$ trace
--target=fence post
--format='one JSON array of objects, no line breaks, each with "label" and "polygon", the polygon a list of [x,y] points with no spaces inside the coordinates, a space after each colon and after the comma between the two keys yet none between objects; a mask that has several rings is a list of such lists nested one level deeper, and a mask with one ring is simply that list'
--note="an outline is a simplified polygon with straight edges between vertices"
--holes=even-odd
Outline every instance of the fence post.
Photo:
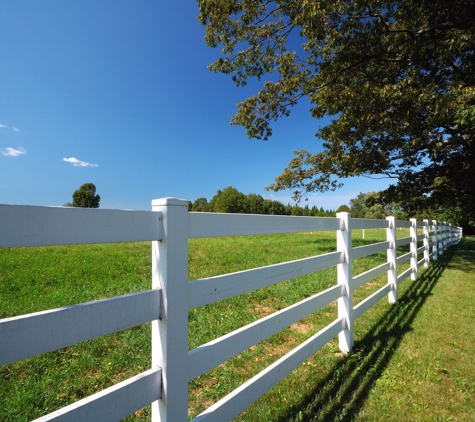
[{"label": "fence post", "polygon": [[174,198],[163,198],[152,201],[152,211],[161,211],[163,224],[162,233],[162,240],[152,242],[152,288],[162,288],[162,310],[160,319],[152,322],[152,367],[162,367],[162,398],[156,402],[152,403],[152,422],[161,422],[188,421],[188,304],[187,295],[188,273],[188,201]]},{"label": "fence post", "polygon": [[433,256],[433,260],[437,260],[438,250],[438,246],[437,227],[437,222],[436,220],[432,220],[432,239],[433,247],[432,245]]},{"label": "fence post", "polygon": [[443,248],[444,251],[447,250],[447,241],[448,229],[447,222],[444,221],[443,224],[442,238]]},{"label": "fence post", "polygon": [[442,245],[443,239],[443,223],[441,222],[436,223],[438,224],[438,255],[442,255],[443,253],[443,243]]},{"label": "fence post", "polygon": [[424,267],[427,268],[429,267],[429,263],[430,259],[429,256],[430,252],[429,247],[429,221],[426,219],[423,220],[424,224],[423,229],[424,237],[423,241],[424,249]]},{"label": "fence post", "polygon": [[410,261],[412,270],[411,275],[411,280],[417,280],[417,274],[418,270],[417,263],[417,221],[415,218],[411,218],[413,219],[410,219],[411,225],[410,230],[411,244],[410,242],[411,259]]},{"label": "fence post", "polygon": [[450,224],[446,222],[445,221],[446,226],[445,227],[445,246],[444,250],[446,250],[450,245]]},{"label": "fence post", "polygon": [[346,353],[352,350],[354,342],[353,315],[353,293],[351,284],[352,274],[352,256],[351,252],[352,248],[351,239],[351,213],[341,212],[336,214],[336,217],[340,219],[340,230],[337,231],[337,250],[343,252],[344,258],[344,262],[337,265],[338,285],[345,285],[345,294],[338,299],[338,317],[345,319],[346,325],[345,329],[339,333],[339,347],[342,352]]},{"label": "fence post", "polygon": [[388,284],[392,287],[388,295],[388,299],[389,303],[393,303],[397,302],[398,298],[397,281],[397,262],[396,239],[396,221],[395,217],[387,217],[388,223],[388,228],[386,229],[387,235],[387,240],[390,244],[387,250],[387,260],[390,264],[390,268],[388,271]]}]

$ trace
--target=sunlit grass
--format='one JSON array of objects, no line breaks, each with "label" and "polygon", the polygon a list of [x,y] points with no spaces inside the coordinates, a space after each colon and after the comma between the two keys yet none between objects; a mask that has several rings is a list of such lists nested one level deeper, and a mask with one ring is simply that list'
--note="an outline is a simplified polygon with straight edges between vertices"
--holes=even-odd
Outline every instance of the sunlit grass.
[{"label": "sunlit grass", "polygon": [[[0,314],[2,318],[143,290],[150,288],[151,252],[149,243],[0,249]],[[0,368],[0,421],[27,421],[43,415],[150,368],[150,329],[148,323],[138,327],[9,365]],[[390,339],[375,334],[388,312],[402,312],[410,306],[412,281],[406,281],[403,287],[400,304],[391,306],[384,299],[357,320],[355,327],[356,351],[347,356],[341,354],[334,339],[249,408],[236,420],[331,420],[337,416],[343,418],[345,412],[359,410],[362,419],[366,410],[350,401],[343,380],[355,389],[359,377],[372,369],[366,366],[367,355],[382,354]],[[189,242],[189,279],[192,280],[335,251],[336,245],[335,232],[208,239],[194,239]],[[189,345],[191,349],[336,284],[336,268],[327,270],[193,310],[189,314]],[[337,309],[335,302],[193,380],[189,387],[190,417],[196,415],[336,318]],[[386,239],[385,230],[365,230],[364,240],[361,231],[353,232],[353,247]],[[355,275],[384,262],[386,252],[355,261]],[[355,303],[384,285],[387,277],[383,276],[355,291]],[[149,420],[150,414],[147,407],[130,416],[127,420]],[[397,237],[408,237],[408,231],[402,231]],[[314,402],[322,409],[317,412],[314,408]],[[368,338],[376,339],[376,345],[372,345]],[[401,341],[396,334],[398,348]],[[341,410],[335,411],[336,402]],[[329,418],[318,419],[320,414]]]}]

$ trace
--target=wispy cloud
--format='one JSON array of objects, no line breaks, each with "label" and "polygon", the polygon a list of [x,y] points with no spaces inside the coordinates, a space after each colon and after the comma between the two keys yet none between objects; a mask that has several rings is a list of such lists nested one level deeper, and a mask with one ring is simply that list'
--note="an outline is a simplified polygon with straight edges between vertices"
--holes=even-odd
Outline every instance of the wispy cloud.
[{"label": "wispy cloud", "polygon": [[98,165],[96,164],[88,163],[84,161],[79,160],[74,157],[69,157],[71,158],[63,158],[63,161],[66,162],[73,164],[73,166],[82,167],[98,167]]},{"label": "wispy cloud", "polygon": [[[0,129],[4,129],[9,128],[11,127],[0,123]],[[12,126],[11,129],[16,132],[19,132],[20,131],[19,128],[15,127]]]},{"label": "wispy cloud", "polygon": [[5,156],[15,157],[21,155],[26,154],[27,150],[22,147],[20,147],[17,149],[10,147],[4,148],[6,149],[1,150],[2,154]]}]

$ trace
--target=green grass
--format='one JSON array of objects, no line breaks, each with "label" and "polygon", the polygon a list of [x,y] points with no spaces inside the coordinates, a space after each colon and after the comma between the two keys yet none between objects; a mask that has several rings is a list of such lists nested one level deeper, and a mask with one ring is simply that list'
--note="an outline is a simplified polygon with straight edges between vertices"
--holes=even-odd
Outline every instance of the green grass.
[{"label": "green grass", "polygon": [[383,320],[382,327],[369,334],[356,348],[355,355],[371,353],[376,342],[388,344],[374,365],[375,375],[367,381],[371,390],[365,403],[358,409],[356,421],[372,421],[376,420],[395,421],[404,420],[419,421],[475,421],[475,237],[465,237],[456,249],[452,248],[438,263],[423,274],[417,283],[406,282],[403,298]]},{"label": "green grass", "polygon": [[[0,317],[4,318],[119,295],[150,288],[150,244],[122,244],[118,245],[94,245],[57,247],[0,249]],[[0,367],[0,421],[27,421],[43,415],[143,371],[150,367],[150,329],[144,325],[135,328],[96,339],[12,364]]]},{"label": "green grass", "polygon": [[[451,365],[439,357],[440,362],[433,357],[421,361],[424,335],[428,336],[428,352],[448,342],[447,349],[456,350],[467,360],[474,357],[467,344],[472,337],[462,334],[473,327],[474,274],[473,245],[471,238],[464,240],[453,258],[453,248],[414,283],[408,280],[403,283],[399,303],[391,306],[384,299],[358,319],[355,326],[356,348],[347,356],[340,354],[335,339],[241,414],[235,420],[277,421],[306,420],[444,420],[474,413],[473,363],[459,362],[459,355],[452,355]],[[132,244],[0,249],[0,314],[2,318],[138,291],[150,288],[151,253],[149,244]],[[145,325],[9,365],[0,367],[0,421],[27,421],[43,415],[150,368],[150,327]],[[336,248],[335,233],[294,234],[191,240],[189,246],[189,276],[190,280],[331,252]],[[324,271],[193,310],[189,314],[189,347],[193,348],[329,287],[336,283],[336,268]],[[222,364],[191,382],[189,387],[190,417],[197,414],[336,318],[337,309],[334,303]],[[455,384],[436,393],[448,395],[453,411],[437,412],[426,407],[431,402],[424,395],[433,379],[452,379]],[[454,288],[460,273],[464,261],[465,290],[440,291],[440,302],[424,322],[422,318],[446,277],[456,278],[446,284]],[[386,239],[384,230],[366,230],[364,241],[361,232],[353,232],[353,247]],[[354,274],[365,271],[386,260],[384,252],[354,262]],[[355,291],[355,304],[386,283],[384,275]],[[149,420],[149,407],[127,418],[131,421]],[[420,354],[410,362],[406,361],[412,354],[403,351],[406,346]],[[449,339],[447,332],[448,321],[456,328]],[[463,314],[456,306],[464,301],[468,303]],[[396,409],[410,418],[398,419]],[[441,325],[429,331],[428,323]],[[397,237],[407,237],[407,231],[401,231]],[[425,379],[419,372],[427,368]],[[450,389],[458,393],[450,396]],[[439,413],[446,419],[437,419]]]}]

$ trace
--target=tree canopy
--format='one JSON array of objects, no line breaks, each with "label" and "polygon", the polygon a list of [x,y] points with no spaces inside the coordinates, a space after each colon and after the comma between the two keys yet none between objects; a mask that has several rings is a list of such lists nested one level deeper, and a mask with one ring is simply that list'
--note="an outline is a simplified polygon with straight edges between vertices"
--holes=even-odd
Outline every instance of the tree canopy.
[{"label": "tree canopy", "polygon": [[272,135],[271,122],[291,114],[291,108],[305,97],[310,103],[310,114],[317,119],[331,115],[331,123],[318,129],[315,134],[322,141],[313,152],[305,150],[297,151],[287,167],[269,188],[275,190],[292,189],[296,199],[309,192],[333,190],[341,186],[342,179],[353,176],[384,177],[394,179],[394,183],[384,194],[387,201],[405,201],[407,210],[433,209],[436,213],[449,211],[453,219],[462,218],[473,224],[475,220],[474,145],[475,116],[475,0],[417,0],[401,1],[345,0],[336,2],[332,0],[198,0],[199,20],[205,27],[205,40],[211,47],[222,46],[222,56],[209,66],[213,71],[231,74],[237,86],[245,85],[249,78],[265,79],[259,92],[240,103],[231,123],[244,126],[249,137],[266,140]]},{"label": "tree canopy", "polygon": [[313,206],[310,209],[309,206],[301,207],[297,204],[293,205],[288,204],[286,205],[279,201],[270,199],[265,199],[260,195],[253,193],[246,195],[229,185],[226,189],[220,190],[213,196],[209,202],[206,198],[198,198],[191,204],[190,211],[197,212],[244,213],[254,214],[285,215],[318,216],[326,217],[335,215],[335,211],[330,209],[325,210],[321,207]]},{"label": "tree canopy", "polygon": [[[402,217],[402,214],[395,214],[396,209],[392,203],[386,203],[382,197],[381,199],[381,191],[373,191],[368,193],[360,193],[354,198],[350,200],[350,206],[349,208],[353,218],[383,219],[390,215],[395,215]],[[400,219],[406,219],[405,217]]]},{"label": "tree canopy", "polygon": [[71,206],[75,207],[92,208],[99,208],[100,196],[96,192],[96,186],[92,183],[86,183],[82,185],[74,192],[72,197],[73,201]]},{"label": "tree canopy", "polygon": [[240,192],[234,187],[229,186],[222,191],[219,190],[217,194],[212,198],[213,208],[215,212],[228,213],[248,213],[248,205],[246,195]]}]

